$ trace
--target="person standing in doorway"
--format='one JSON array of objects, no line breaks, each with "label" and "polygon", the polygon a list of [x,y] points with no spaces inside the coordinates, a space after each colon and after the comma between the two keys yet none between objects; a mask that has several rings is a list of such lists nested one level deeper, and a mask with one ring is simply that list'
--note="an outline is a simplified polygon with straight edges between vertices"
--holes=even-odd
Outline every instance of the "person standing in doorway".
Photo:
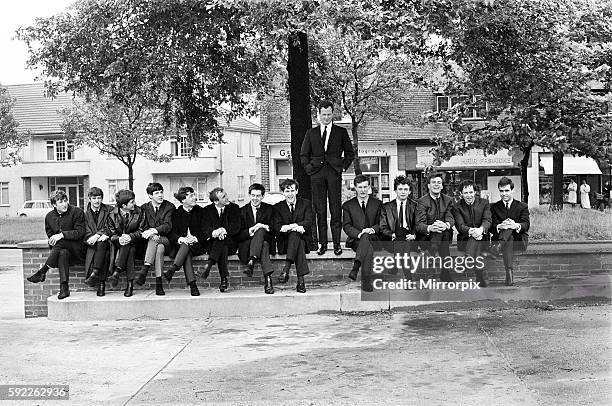
[{"label": "person standing in doorway", "polygon": [[572,206],[574,208],[577,202],[577,196],[578,186],[576,182],[572,179],[567,187],[568,195],[568,201]]},{"label": "person standing in doorway", "polygon": [[580,187],[580,192],[581,204],[582,208],[586,209],[590,209],[591,208],[590,201],[590,197],[589,195],[591,190],[585,179],[582,180],[582,184]]}]

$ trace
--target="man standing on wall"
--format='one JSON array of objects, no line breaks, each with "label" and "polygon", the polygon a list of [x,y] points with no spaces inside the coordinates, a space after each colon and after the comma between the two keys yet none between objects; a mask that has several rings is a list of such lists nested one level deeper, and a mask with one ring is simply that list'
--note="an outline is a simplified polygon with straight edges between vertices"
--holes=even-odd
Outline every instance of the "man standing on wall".
[{"label": "man standing on wall", "polygon": [[329,198],[329,208],[331,216],[330,224],[335,255],[340,255],[342,251],[340,244],[340,238],[342,226],[341,209],[342,172],[348,169],[354,158],[354,152],[348,132],[342,127],[333,124],[333,103],[329,101],[322,101],[318,107],[318,116],[320,125],[307,131],[301,148],[300,159],[306,173],[311,177],[312,193],[316,214],[319,242],[320,246],[317,252],[321,256],[327,249],[327,202]]}]

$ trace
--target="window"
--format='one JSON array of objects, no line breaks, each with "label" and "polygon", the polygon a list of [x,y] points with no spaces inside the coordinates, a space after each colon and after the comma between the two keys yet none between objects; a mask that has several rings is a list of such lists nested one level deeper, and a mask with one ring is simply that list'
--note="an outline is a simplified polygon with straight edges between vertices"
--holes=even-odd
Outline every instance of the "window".
[{"label": "window", "polygon": [[245,196],[245,189],[244,180],[244,176],[239,176],[237,177],[238,185],[238,197],[237,195],[238,200],[244,200]]},{"label": "window", "polygon": [[0,182],[0,205],[9,205],[9,182]]},{"label": "window", "polygon": [[256,149],[256,136],[253,134],[251,134],[249,138],[249,156],[254,157],[256,154],[255,147]]},{"label": "window", "polygon": [[57,161],[74,160],[74,143],[69,141],[61,140],[47,140],[46,143],[47,156],[47,160],[53,161]]},{"label": "window", "polygon": [[109,179],[108,181],[107,179],[108,189],[108,201],[111,203],[115,203],[115,193],[123,189],[128,189],[129,183],[127,179]]},{"label": "window", "polygon": [[171,137],[171,154],[176,157],[189,157],[191,152],[190,142],[186,136],[181,136],[177,137]]},{"label": "window", "polygon": [[[468,119],[478,119],[486,117],[487,103],[481,100],[481,96],[475,95],[477,96],[472,96],[472,100],[463,112],[462,117]],[[469,96],[463,95],[445,96],[447,95],[440,95],[436,97],[436,111],[439,112],[448,110],[460,103],[464,103],[469,101]]]},{"label": "window", "polygon": [[237,156],[243,156],[242,139],[241,135],[239,133],[236,137],[237,143]]},{"label": "window", "polygon": [[203,176],[204,177],[170,177],[170,188],[171,194],[177,191],[180,187],[187,186],[192,187],[196,196],[196,202],[208,202],[207,183],[207,177]]}]

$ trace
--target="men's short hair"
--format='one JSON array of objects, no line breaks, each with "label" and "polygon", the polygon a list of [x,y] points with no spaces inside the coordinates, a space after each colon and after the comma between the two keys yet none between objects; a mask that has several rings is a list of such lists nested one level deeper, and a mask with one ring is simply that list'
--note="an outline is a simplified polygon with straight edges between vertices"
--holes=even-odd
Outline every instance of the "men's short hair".
[{"label": "men's short hair", "polygon": [[51,204],[54,205],[58,202],[61,202],[65,200],[68,200],[68,197],[65,191],[59,190],[54,190],[50,195],[49,199]]},{"label": "men's short hair", "polygon": [[224,192],[224,189],[220,187],[216,187],[210,191],[209,194],[209,199],[211,202],[215,202],[219,201],[218,194],[218,193],[223,192]]},{"label": "men's short hair", "polygon": [[369,185],[371,183],[370,181],[370,177],[362,174],[355,176],[353,183],[355,187],[356,186],[360,183],[365,182],[367,181]]},{"label": "men's short hair", "polygon": [[474,181],[470,179],[465,179],[467,180],[462,181],[460,185],[460,191],[463,192],[463,190],[467,187],[471,186],[475,192],[476,190],[476,189]]},{"label": "men's short hair", "polygon": [[281,191],[283,191],[284,192],[288,187],[295,186],[296,191],[299,190],[299,182],[293,179],[286,179],[281,182],[280,187]]},{"label": "men's short hair", "polygon": [[394,190],[398,190],[397,189],[400,184],[403,185],[407,185],[409,186],[411,191],[412,191],[412,185],[410,181],[406,176],[400,175],[394,179]]},{"label": "men's short hair", "polygon": [[178,192],[174,193],[174,197],[180,202],[182,203],[183,201],[189,193],[194,193],[194,189],[192,187],[188,186],[184,186],[179,188]]},{"label": "men's short hair", "polygon": [[147,196],[148,195],[153,195],[153,193],[157,191],[162,191],[163,193],[164,189],[163,187],[160,183],[156,182],[151,182],[153,183],[149,183],[146,189]]},{"label": "men's short hair", "polygon": [[512,180],[512,179],[509,178],[504,176],[504,177],[501,178],[498,183],[498,189],[505,186],[509,185],[512,191],[514,188],[514,184]]},{"label": "men's short hair", "polygon": [[102,189],[101,189],[97,187],[91,187],[88,192],[88,196],[89,198],[97,196],[99,196],[103,198],[104,196]]},{"label": "men's short hair", "polygon": [[125,206],[133,199],[135,199],[135,194],[133,191],[126,189],[122,189],[115,193],[115,200],[118,208],[121,208]]},{"label": "men's short hair", "polygon": [[249,196],[253,190],[257,190],[261,191],[261,195],[264,196],[265,194],[265,188],[262,184],[258,183],[252,183],[254,184],[250,185],[248,190]]},{"label": "men's short hair", "polygon": [[443,183],[444,181],[444,177],[442,173],[438,172],[432,172],[428,175],[427,180],[428,185],[430,183],[432,179],[440,177]]},{"label": "men's short hair", "polygon": [[318,109],[319,113],[322,109],[325,109],[331,107],[333,112],[334,107],[333,102],[330,102],[332,101],[325,99],[327,100],[322,100],[318,105]]}]

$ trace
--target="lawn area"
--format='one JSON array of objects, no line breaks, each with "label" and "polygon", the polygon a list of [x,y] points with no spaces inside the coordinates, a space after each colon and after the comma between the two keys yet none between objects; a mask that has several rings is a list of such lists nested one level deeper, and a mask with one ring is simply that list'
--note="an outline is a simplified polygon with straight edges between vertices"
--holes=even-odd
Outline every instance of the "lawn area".
[{"label": "lawn area", "polygon": [[[612,210],[608,209],[604,212],[577,208],[566,208],[561,212],[550,212],[547,207],[541,207],[530,211],[531,215],[531,228],[529,232],[531,241],[563,241],[586,240],[612,240]],[[32,240],[45,239],[44,218],[15,218],[5,217],[0,219],[0,244],[8,244]]]}]

